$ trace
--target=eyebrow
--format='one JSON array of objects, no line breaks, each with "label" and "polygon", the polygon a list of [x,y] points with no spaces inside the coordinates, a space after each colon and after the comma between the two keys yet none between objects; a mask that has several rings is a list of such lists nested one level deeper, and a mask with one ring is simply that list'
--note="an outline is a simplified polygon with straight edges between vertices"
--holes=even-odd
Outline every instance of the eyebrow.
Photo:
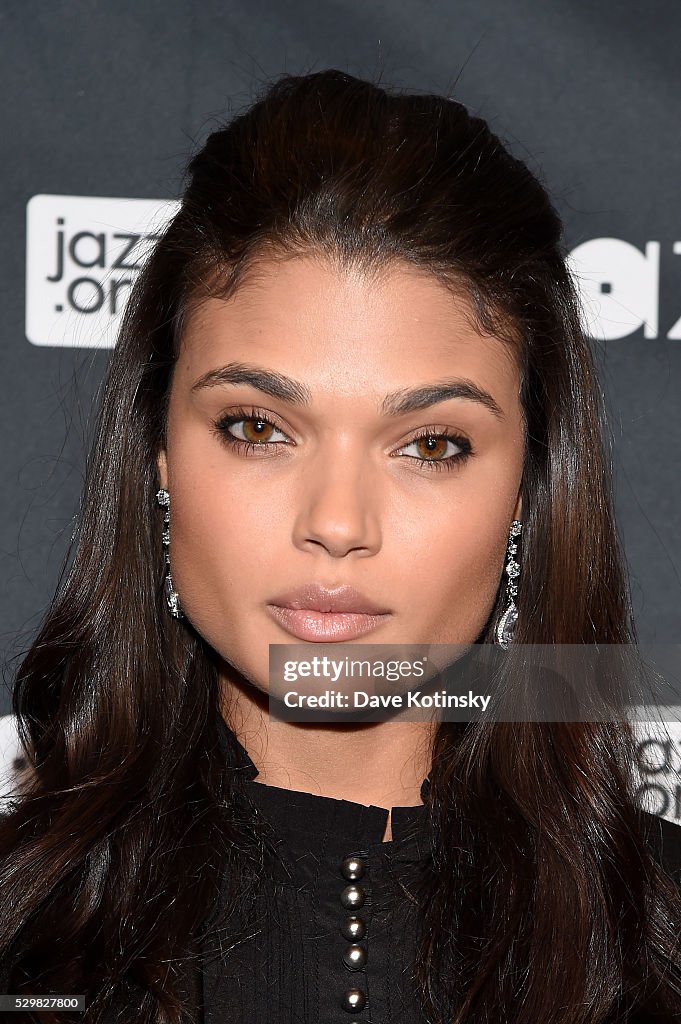
[{"label": "eyebrow", "polygon": [[[401,389],[384,396],[378,411],[384,416],[395,417],[423,409],[449,399],[456,398],[468,400],[483,405],[498,419],[504,420],[503,411],[491,394],[471,381],[457,378],[451,378],[412,388]],[[203,374],[191,387],[192,392],[225,384],[232,385],[247,384],[271,396],[295,406],[308,407],[312,402],[312,394],[304,384],[280,373],[250,364],[234,362]]]}]

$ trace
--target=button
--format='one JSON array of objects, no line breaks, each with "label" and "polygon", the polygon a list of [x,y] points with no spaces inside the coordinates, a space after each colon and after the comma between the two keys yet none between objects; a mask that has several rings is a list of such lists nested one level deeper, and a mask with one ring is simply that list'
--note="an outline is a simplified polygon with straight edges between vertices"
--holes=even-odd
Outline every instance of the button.
[{"label": "button", "polygon": [[358,989],[354,988],[346,991],[343,995],[341,1003],[342,1008],[348,1012],[362,1011],[366,1004],[366,998],[364,993]]},{"label": "button", "polygon": [[365,948],[357,944],[353,944],[348,947],[343,955],[343,960],[347,967],[352,970],[360,970],[366,965],[367,959],[367,952]]},{"label": "button", "polygon": [[[367,950],[357,942],[366,934],[366,922],[355,914],[351,914],[341,923],[340,930],[344,937],[351,943],[343,952],[343,961],[346,968],[352,971],[360,971],[367,962]],[[366,865],[365,857],[354,855],[348,855],[341,860],[340,871],[344,878],[353,883],[364,876]],[[364,905],[367,891],[361,886],[354,883],[345,887],[338,896],[344,909],[352,911]],[[366,1004],[366,994],[358,988],[352,988],[345,991],[341,999],[341,1008],[349,1013],[362,1011]],[[361,1024],[357,1019],[349,1024]]]},{"label": "button", "polygon": [[365,896],[365,891],[360,887],[352,884],[345,887],[340,894],[340,902],[345,909],[352,910],[360,907],[364,904]]},{"label": "button", "polygon": [[354,915],[345,920],[341,926],[341,933],[348,941],[355,942],[361,940],[364,936],[366,932],[366,926],[363,919]]},{"label": "button", "polygon": [[361,857],[353,856],[348,856],[343,859],[340,869],[343,876],[350,881],[354,881],[362,877],[365,872],[365,862]]}]

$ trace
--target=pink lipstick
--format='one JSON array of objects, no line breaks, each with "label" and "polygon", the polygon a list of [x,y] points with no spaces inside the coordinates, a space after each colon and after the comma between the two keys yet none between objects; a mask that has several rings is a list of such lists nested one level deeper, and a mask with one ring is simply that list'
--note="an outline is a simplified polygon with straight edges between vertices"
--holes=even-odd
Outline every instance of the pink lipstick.
[{"label": "pink lipstick", "polygon": [[353,640],[369,633],[386,621],[392,613],[388,608],[370,599],[349,585],[333,589],[312,582],[276,595],[267,605],[268,614],[291,635],[303,641],[320,642],[336,642]]}]

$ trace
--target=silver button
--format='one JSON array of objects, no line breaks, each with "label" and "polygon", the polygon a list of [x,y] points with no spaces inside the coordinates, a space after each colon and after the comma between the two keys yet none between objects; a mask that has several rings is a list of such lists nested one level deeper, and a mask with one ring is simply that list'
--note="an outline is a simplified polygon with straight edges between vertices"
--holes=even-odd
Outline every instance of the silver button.
[{"label": "silver button", "polygon": [[360,907],[364,904],[365,896],[365,891],[359,886],[352,884],[345,887],[340,894],[340,902],[345,909],[352,910]]},{"label": "silver button", "polygon": [[348,1012],[362,1011],[366,1004],[366,999],[365,995],[361,990],[353,988],[346,991],[343,995],[341,1003],[342,1008]]},{"label": "silver button", "polygon": [[352,970],[360,970],[366,965],[367,959],[367,952],[365,948],[357,944],[353,944],[348,947],[343,955],[343,960],[347,967]]},{"label": "silver button", "polygon": [[365,872],[365,862],[361,857],[353,856],[348,856],[343,859],[340,869],[343,876],[350,881],[354,881],[362,877]]},{"label": "silver button", "polygon": [[345,920],[341,926],[341,933],[348,941],[355,942],[361,940],[364,936],[366,932],[366,926],[363,919],[354,915]]}]

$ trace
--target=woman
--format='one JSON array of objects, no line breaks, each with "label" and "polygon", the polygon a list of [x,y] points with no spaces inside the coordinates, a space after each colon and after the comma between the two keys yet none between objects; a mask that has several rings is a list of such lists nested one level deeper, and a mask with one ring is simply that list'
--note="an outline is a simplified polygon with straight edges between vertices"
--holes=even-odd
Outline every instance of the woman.
[{"label": "woman", "polygon": [[72,566],[17,677],[14,703],[34,771],[32,784],[1,825],[0,941],[7,993],[86,993],[86,1020],[182,1021],[557,1022],[681,1020],[681,901],[671,875],[679,864],[678,830],[637,810],[633,794],[634,740],[626,727],[608,722],[381,722],[353,726],[274,721],[267,714],[269,644],[333,642],[443,644],[631,644],[634,634],[602,440],[600,394],[562,249],[560,222],[542,186],[475,117],[443,97],[399,95],[333,70],[276,81],[253,107],[213,134],[192,162],[183,203],[140,276],[108,374]]}]

